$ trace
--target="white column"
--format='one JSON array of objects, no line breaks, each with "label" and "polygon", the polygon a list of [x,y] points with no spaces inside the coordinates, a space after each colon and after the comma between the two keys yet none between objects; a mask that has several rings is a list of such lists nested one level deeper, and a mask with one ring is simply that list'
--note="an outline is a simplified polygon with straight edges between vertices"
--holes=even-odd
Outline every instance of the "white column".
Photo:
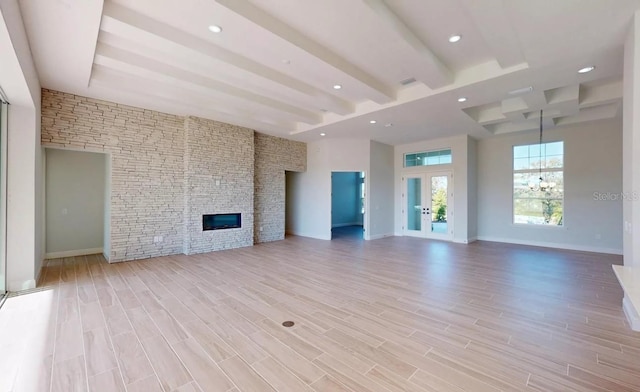
[{"label": "white column", "polygon": [[0,4],[0,51],[2,58],[0,65],[0,81],[10,103],[8,112],[7,195],[7,287],[9,291],[16,291],[35,287],[43,257],[43,203],[42,168],[40,138],[40,85],[33,61],[17,0],[2,0]]},{"label": "white column", "polygon": [[640,304],[640,11],[636,11],[625,42],[624,51],[623,112],[623,214],[623,257],[624,267],[613,266],[624,291],[623,307],[626,315],[633,329],[640,330],[640,318],[639,314]]},{"label": "white column", "polygon": [[624,235],[624,265],[630,267],[640,267],[640,11],[637,11],[625,42],[624,68],[623,115],[623,188],[625,199],[623,203]]}]

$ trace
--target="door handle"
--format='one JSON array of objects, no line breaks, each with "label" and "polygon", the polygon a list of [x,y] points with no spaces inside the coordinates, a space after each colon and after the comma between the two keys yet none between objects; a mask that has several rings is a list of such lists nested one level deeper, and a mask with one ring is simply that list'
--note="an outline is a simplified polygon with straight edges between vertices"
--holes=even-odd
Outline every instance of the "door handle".
[{"label": "door handle", "polygon": [[430,214],[429,209],[430,208],[423,208],[422,211],[423,209],[422,214],[424,215],[428,215]]}]

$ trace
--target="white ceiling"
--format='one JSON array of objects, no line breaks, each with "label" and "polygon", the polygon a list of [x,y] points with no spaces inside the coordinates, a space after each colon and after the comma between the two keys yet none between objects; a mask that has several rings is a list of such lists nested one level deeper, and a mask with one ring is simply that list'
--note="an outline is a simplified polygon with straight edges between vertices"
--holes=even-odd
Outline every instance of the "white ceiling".
[{"label": "white ceiling", "polygon": [[[398,144],[465,133],[477,138],[538,128],[539,109],[545,109],[545,127],[615,117],[621,111],[623,42],[635,10],[640,9],[639,0],[211,0],[19,0],[25,24],[42,87],[182,115],[194,115],[249,127],[269,134],[304,141],[318,140],[321,136],[370,138],[387,144]],[[532,85],[531,93],[512,96],[507,92]],[[588,65],[596,65],[594,72],[578,75],[577,70]],[[462,34],[462,40],[454,44],[447,42],[451,34]],[[208,25],[221,25],[223,32],[216,34],[209,31]],[[404,87],[400,81],[414,77],[417,81]],[[458,97],[467,97],[467,101],[459,104]]]}]

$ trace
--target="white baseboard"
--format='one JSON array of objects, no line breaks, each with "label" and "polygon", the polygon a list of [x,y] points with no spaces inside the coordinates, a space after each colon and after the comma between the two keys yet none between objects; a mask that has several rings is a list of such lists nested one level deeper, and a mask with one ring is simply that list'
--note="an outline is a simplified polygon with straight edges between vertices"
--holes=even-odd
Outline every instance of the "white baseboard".
[{"label": "white baseboard", "polygon": [[97,254],[103,254],[103,248],[92,248],[88,249],[75,250],[58,252],[45,253],[45,259],[51,259],[69,257],[88,255]]},{"label": "white baseboard", "polygon": [[301,232],[290,232],[289,234],[291,235],[303,237],[325,240],[331,240],[331,235],[329,234],[328,236],[324,235],[320,235],[307,233]]},{"label": "white baseboard", "polygon": [[476,240],[493,242],[497,242],[530,246],[544,247],[551,248],[571,250],[590,252],[609,254],[622,255],[622,249],[618,249],[599,247],[586,246],[562,243],[543,242],[522,240],[517,239],[501,238],[486,236],[478,236]]},{"label": "white baseboard", "polygon": [[110,262],[110,257],[108,253],[103,250],[102,254],[106,261],[109,262]]},{"label": "white baseboard", "polygon": [[344,223],[336,224],[332,224],[332,228],[344,227],[351,226],[363,226],[363,223],[359,222],[353,222],[349,223]]},{"label": "white baseboard", "polygon": [[457,243],[464,244],[468,244],[477,241],[477,239],[476,237],[472,237],[472,238],[465,239],[459,240],[461,239],[453,239],[452,242]]},{"label": "white baseboard", "polygon": [[382,234],[379,234],[368,236],[365,235],[365,240],[374,240],[388,237],[392,237],[395,236],[394,233],[386,233]]},{"label": "white baseboard", "polygon": [[640,331],[640,315],[626,295],[625,295],[623,299],[623,309],[632,330],[636,331]]},{"label": "white baseboard", "polygon": [[7,286],[7,290],[11,292],[15,292],[20,291],[32,289],[36,287],[36,280],[34,279],[29,279],[31,280],[21,281],[9,281]]}]

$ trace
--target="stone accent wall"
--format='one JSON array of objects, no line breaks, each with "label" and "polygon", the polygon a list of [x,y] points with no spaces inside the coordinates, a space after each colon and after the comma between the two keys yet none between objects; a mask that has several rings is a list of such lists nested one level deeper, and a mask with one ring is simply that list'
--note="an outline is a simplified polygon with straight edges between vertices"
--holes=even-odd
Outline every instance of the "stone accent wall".
[{"label": "stone accent wall", "polygon": [[[50,90],[42,89],[42,146],[109,153],[111,157],[111,194],[109,201],[111,217],[110,261],[115,262],[182,253],[191,254],[245,246],[284,238],[285,212],[285,171],[306,171],[306,144],[257,133],[252,130],[219,122],[192,117],[186,118]],[[242,213],[242,228],[202,232],[202,214]],[[152,241],[158,236],[163,236],[161,243]]]},{"label": "stone accent wall", "polygon": [[[183,191],[183,123],[181,117],[60,92],[42,89],[42,146],[111,153],[112,177],[110,202],[111,210],[111,236],[110,261],[129,260],[180,253],[183,245],[182,221],[184,200]],[[159,235],[163,236],[163,242],[154,243],[152,238]]]},{"label": "stone accent wall", "polygon": [[307,162],[306,155],[307,151],[305,143],[288,140],[259,133],[255,133],[254,209],[255,213],[254,234],[254,243],[274,241],[284,239],[285,231],[285,171],[305,171]]},{"label": "stone accent wall", "polygon": [[[186,215],[185,248],[183,253],[190,254],[253,245],[253,213],[254,139],[254,131],[229,124],[189,116],[185,122],[185,153]],[[242,213],[242,228],[206,231],[202,232],[202,214]]]}]

